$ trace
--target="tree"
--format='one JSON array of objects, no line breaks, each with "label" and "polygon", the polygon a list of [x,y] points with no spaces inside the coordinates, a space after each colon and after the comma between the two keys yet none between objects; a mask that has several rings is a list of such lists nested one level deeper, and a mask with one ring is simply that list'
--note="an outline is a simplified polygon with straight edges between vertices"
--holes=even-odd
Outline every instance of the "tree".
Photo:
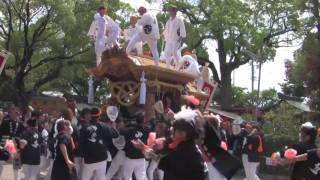
[{"label": "tree", "polygon": [[[221,77],[219,77],[215,65],[206,57],[199,56],[200,65],[205,62],[209,62],[215,81],[219,82],[221,90],[219,102],[224,110],[231,107],[232,103],[232,94],[231,75],[232,71],[252,60],[243,51],[248,50],[258,54],[262,57],[263,61],[272,60],[275,54],[275,48],[281,46],[283,41],[281,35],[297,30],[298,22],[297,20],[298,16],[291,1],[289,0],[269,1],[249,0],[251,1],[231,0],[226,1],[222,0],[182,0],[184,1],[169,0],[169,3],[175,4],[182,13],[186,16],[188,21],[192,25],[188,29],[188,37],[198,37],[197,41],[192,38],[186,40],[190,48],[200,50],[205,48],[205,40],[214,40],[217,44],[217,50],[219,58]],[[289,39],[285,39],[286,42],[294,38],[288,35]]]},{"label": "tree", "polygon": [[282,85],[283,90],[285,94],[294,96],[303,97],[307,97],[312,108],[316,111],[320,111],[320,61],[319,63],[320,55],[320,42],[317,38],[317,33],[310,33],[305,39],[301,48],[296,51],[294,62],[288,63],[287,70],[287,82]]},{"label": "tree", "polygon": [[319,60],[320,56],[320,13],[319,15],[320,7],[320,2],[317,0],[296,0],[296,5],[302,15],[308,12],[308,16],[304,16],[302,20],[304,29],[303,28],[304,39],[301,48],[296,51],[293,62],[289,61],[286,64],[286,82],[282,86],[283,92],[288,95],[300,97],[304,97],[308,98],[311,106],[316,112],[320,110],[320,68],[320,64]]},{"label": "tree", "polygon": [[272,134],[274,136],[278,136],[285,135],[293,137],[298,137],[298,135],[300,128],[301,124],[305,122],[304,115],[302,111],[297,109],[294,107],[286,103],[281,103],[281,104],[265,114],[264,113],[263,119],[265,119],[267,123],[266,123],[264,127],[264,131],[268,134]]},{"label": "tree", "polygon": [[261,93],[259,97],[258,96],[258,91],[250,92],[245,88],[237,87],[233,87],[232,90],[232,95],[233,93],[232,99],[234,107],[256,107],[262,110],[264,109],[268,109],[276,105],[279,101],[277,97],[277,92],[275,89],[271,89],[263,90]]},{"label": "tree", "polygon": [[[83,94],[76,87],[85,81],[87,76],[84,71],[86,67],[94,66],[94,56],[91,44],[86,36],[87,31],[90,25],[94,12],[97,7],[108,3],[110,14],[114,19],[116,17],[123,22],[125,17],[125,11],[131,8],[127,5],[119,2],[119,0],[105,1],[91,0],[93,1],[75,0],[3,0],[0,4],[0,15],[1,19],[0,26],[0,46],[12,53],[11,57],[6,68],[0,77],[0,81],[6,83],[1,83],[0,88],[1,99],[7,99],[12,100],[22,106],[26,106],[30,95],[37,93],[42,89],[55,89]],[[73,84],[76,82],[82,82],[77,85]]]},{"label": "tree", "polygon": [[320,2],[317,0],[295,0],[295,4],[298,9],[299,9],[301,14],[304,15],[306,12],[308,15],[303,17],[305,18],[303,19],[304,23],[304,27],[305,33],[309,33],[312,29],[316,28],[317,33],[316,36],[319,41],[320,39]]}]

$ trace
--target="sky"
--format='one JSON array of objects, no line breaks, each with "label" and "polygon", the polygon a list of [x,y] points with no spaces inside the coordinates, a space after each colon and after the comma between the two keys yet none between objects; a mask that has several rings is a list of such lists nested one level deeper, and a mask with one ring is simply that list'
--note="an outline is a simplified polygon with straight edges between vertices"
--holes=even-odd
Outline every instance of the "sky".
[{"label": "sky", "polygon": [[[277,90],[277,91],[281,91],[280,84],[284,82],[285,78],[285,64],[284,64],[286,60],[293,60],[293,55],[294,51],[300,47],[298,45],[293,47],[289,47],[277,48],[276,55],[273,62],[267,62],[262,65],[261,78],[261,90],[273,88]],[[252,85],[251,76],[251,65],[247,64],[240,67],[234,71],[233,78],[234,85],[240,87],[246,88],[251,92],[251,83]],[[214,41],[207,41],[205,44],[208,49],[209,58],[215,65],[218,71],[220,76],[219,66],[218,55],[216,51],[217,46]],[[132,7],[137,9],[141,6],[145,6],[149,9],[157,9],[160,7],[157,5],[152,6],[144,0],[120,0],[123,2],[129,3]],[[255,70],[256,76],[255,74],[256,79],[254,87],[257,89],[258,69]],[[155,2],[158,2],[162,0],[152,0]],[[157,13],[157,11],[155,10],[152,12]]]}]

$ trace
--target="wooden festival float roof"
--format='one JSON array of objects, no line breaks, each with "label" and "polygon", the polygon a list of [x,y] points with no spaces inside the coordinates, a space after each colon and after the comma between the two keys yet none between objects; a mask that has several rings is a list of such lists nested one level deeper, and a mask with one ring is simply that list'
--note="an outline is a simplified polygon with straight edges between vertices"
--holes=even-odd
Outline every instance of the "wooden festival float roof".
[{"label": "wooden festival float roof", "polygon": [[198,92],[191,84],[197,79],[197,77],[189,73],[179,71],[171,69],[165,67],[165,63],[161,62],[159,66],[155,66],[154,62],[152,58],[147,56],[128,56],[124,51],[116,49],[111,49],[113,50],[108,50],[103,53],[102,60],[99,66],[86,70],[89,74],[94,76],[99,79],[107,78],[110,82],[119,82],[130,81],[135,82],[139,85],[142,72],[145,72],[145,79],[147,79],[147,85],[150,89],[150,87],[159,87],[159,86],[178,90],[181,92],[186,90],[187,94],[193,95],[200,99],[205,99],[210,96],[202,92]]}]

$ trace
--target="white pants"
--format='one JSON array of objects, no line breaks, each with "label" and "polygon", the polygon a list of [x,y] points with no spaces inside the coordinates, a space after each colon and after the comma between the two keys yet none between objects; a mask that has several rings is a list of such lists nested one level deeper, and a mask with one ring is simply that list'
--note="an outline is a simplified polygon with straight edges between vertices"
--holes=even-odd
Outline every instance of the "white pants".
[{"label": "white pants", "polygon": [[257,173],[257,167],[258,169],[259,163],[257,162],[249,162],[248,160],[248,156],[247,154],[243,154],[242,156],[242,160],[246,176],[246,180],[259,180],[261,179],[257,176],[256,171]]},{"label": "white pants", "polygon": [[118,33],[120,33],[116,31],[112,31],[106,38],[106,48],[109,49],[110,49],[116,46],[119,46],[118,41]]},{"label": "white pants", "polygon": [[133,50],[137,43],[142,42],[146,42],[148,45],[153,56],[154,61],[155,59],[155,64],[158,65],[159,65],[159,53],[157,47],[157,39],[152,38],[151,36],[145,35],[141,35],[141,33],[136,33],[130,40],[128,45],[126,49],[126,53],[129,54],[130,54],[132,50]]},{"label": "white pants", "polygon": [[134,159],[126,158],[125,164],[124,167],[124,179],[127,180],[132,180],[132,174],[134,173],[137,180],[147,180],[145,168],[145,160],[144,158],[140,159]]},{"label": "white pants", "polygon": [[83,158],[81,157],[76,157],[74,158],[76,173],[77,171],[77,179],[80,180],[82,179],[83,163]]},{"label": "white pants", "polygon": [[13,172],[14,180],[20,180],[20,169],[16,169],[14,166],[14,161],[13,159],[12,166]]},{"label": "white pants", "polygon": [[52,171],[53,165],[54,160],[50,158],[49,162],[50,160],[49,165],[48,172],[46,177],[45,180],[50,180]]},{"label": "white pants", "polygon": [[48,158],[44,156],[40,156],[40,172],[42,173],[46,173],[48,171],[50,164],[50,159],[48,159]]},{"label": "white pants", "polygon": [[150,163],[148,168],[147,171],[148,180],[153,180],[154,172],[157,169],[157,173],[158,173],[159,180],[162,180],[164,175],[164,172],[162,170],[156,168],[158,167],[158,162],[154,160],[153,159]]},{"label": "white pants", "polygon": [[[111,180],[114,176],[120,169],[124,164],[126,159],[125,152],[121,150],[119,150],[116,155],[113,159],[113,160],[110,167],[107,172],[106,176],[106,180]],[[118,180],[122,180],[123,178],[123,173],[119,172],[121,173],[118,173]]]},{"label": "white pants", "polygon": [[40,165],[31,165],[23,164],[22,168],[25,176],[24,179],[25,180],[37,180],[38,174],[39,176],[40,169]]},{"label": "white pants", "polygon": [[96,42],[95,40],[95,45],[96,61],[96,65],[98,66],[100,64],[101,60],[102,54],[106,49],[107,48],[106,45],[106,41],[107,37],[105,36],[103,37],[97,37]]},{"label": "white pants", "polygon": [[1,178],[1,177],[4,166],[6,163],[5,161],[0,161],[0,180]]},{"label": "white pants", "polygon": [[107,165],[107,161],[105,159],[105,161],[94,163],[88,164],[84,163],[83,167],[82,178],[84,180],[90,180],[93,175],[94,175],[94,180],[105,180],[105,174]]},{"label": "white pants", "polygon": [[228,180],[211,164],[213,163],[208,162],[210,163],[206,163],[208,170],[209,180]]},{"label": "white pants", "polygon": [[172,40],[174,41],[170,41],[166,42],[164,51],[163,58],[165,59],[166,63],[166,67],[169,68],[169,66],[170,68],[172,57],[174,61],[176,66],[177,67],[179,63],[178,64],[179,60],[178,50],[179,46],[179,42]]}]

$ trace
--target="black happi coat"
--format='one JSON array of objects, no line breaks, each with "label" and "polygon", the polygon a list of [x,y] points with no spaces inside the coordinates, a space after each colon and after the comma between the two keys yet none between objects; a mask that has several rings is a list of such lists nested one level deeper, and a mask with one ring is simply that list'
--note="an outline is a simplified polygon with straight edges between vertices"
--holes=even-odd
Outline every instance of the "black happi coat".
[{"label": "black happi coat", "polygon": [[83,127],[80,132],[79,147],[80,148],[79,152],[83,154],[80,156],[84,158],[84,163],[90,164],[100,162],[107,160],[108,156],[107,153],[108,149],[107,144],[112,142],[112,138],[115,138],[119,136],[118,132],[114,129],[109,127],[103,123],[101,122],[96,121],[92,121],[84,127]]},{"label": "black happi coat", "polygon": [[53,167],[52,166],[51,180],[72,180],[72,174],[67,165],[64,158],[62,153],[60,149],[60,145],[63,144],[66,146],[68,156],[71,161],[73,161],[73,148],[72,137],[68,134],[67,134],[62,133],[57,135],[56,140],[54,154],[55,152]]},{"label": "black happi coat", "polygon": [[184,142],[179,144],[175,149],[170,152],[160,160],[158,167],[160,169],[164,171],[164,179],[162,180],[204,180],[206,175],[205,170],[204,162],[203,160],[200,152],[194,143],[194,142],[190,141],[188,142]]},{"label": "black happi coat", "polygon": [[307,179],[308,180],[319,180],[320,178],[320,158],[317,153],[317,150],[315,149],[311,150],[310,149],[307,153],[307,157],[308,169],[307,171],[311,174],[310,175]]},{"label": "black happi coat", "polygon": [[251,162],[260,162],[260,157],[262,152],[259,152],[258,148],[259,150],[260,143],[262,143],[262,135],[259,133],[255,133],[251,135],[249,135],[245,138],[247,139],[246,144],[244,144],[244,146],[243,153],[248,155],[248,161]]},{"label": "black happi coat", "polygon": [[0,137],[3,142],[6,138],[18,140],[15,138],[19,138],[22,134],[24,132],[25,128],[22,123],[11,119],[9,117],[5,117],[0,127]]},{"label": "black happi coat", "polygon": [[[291,180],[302,180],[306,179],[309,180],[309,177],[312,176],[311,171],[309,171],[308,162],[306,161],[302,161],[300,162],[296,162],[294,165],[291,176]],[[314,149],[316,148],[315,144],[312,143],[308,144],[304,144],[300,143],[292,146],[290,147],[294,149],[297,151],[297,155],[299,155],[304,154],[308,152],[308,150]],[[284,151],[282,151],[281,154],[282,158],[284,155]]]},{"label": "black happi coat", "polygon": [[208,121],[204,125],[204,135],[203,142],[202,146],[205,152],[208,155],[214,159],[212,163],[215,168],[225,177],[230,180],[242,166],[241,162],[234,156],[223,149],[222,149],[220,145],[221,143],[221,138],[218,130],[212,126]]},{"label": "black happi coat", "polygon": [[22,164],[33,165],[40,165],[40,138],[39,133],[35,130],[27,130],[23,133],[22,137],[27,143],[25,147],[21,150],[21,158]]}]

